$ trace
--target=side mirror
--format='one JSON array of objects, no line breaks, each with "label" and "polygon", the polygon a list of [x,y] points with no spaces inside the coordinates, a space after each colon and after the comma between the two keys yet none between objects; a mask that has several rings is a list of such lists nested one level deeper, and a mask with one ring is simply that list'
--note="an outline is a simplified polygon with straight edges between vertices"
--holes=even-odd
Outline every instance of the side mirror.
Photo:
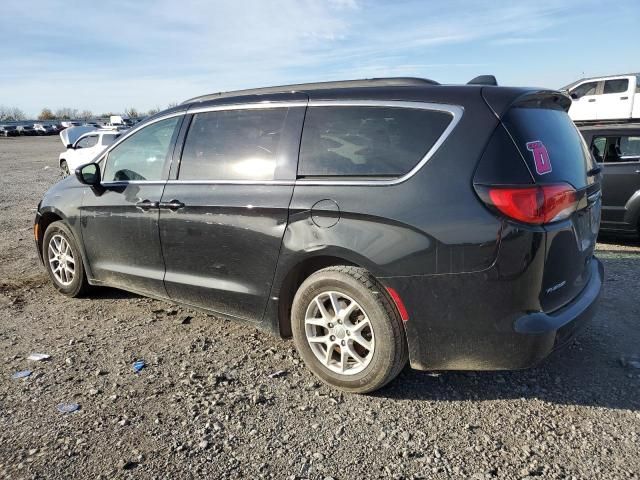
[{"label": "side mirror", "polygon": [[80,167],[75,170],[75,174],[78,180],[82,183],[91,186],[96,186],[100,185],[101,176],[100,171],[100,166],[94,163],[90,163]]},{"label": "side mirror", "polygon": [[570,95],[571,98],[575,100],[576,100],[580,97],[577,94],[572,92]]},{"label": "side mirror", "polygon": [[68,149],[75,149],[73,145],[74,144],[67,144],[66,147]]}]

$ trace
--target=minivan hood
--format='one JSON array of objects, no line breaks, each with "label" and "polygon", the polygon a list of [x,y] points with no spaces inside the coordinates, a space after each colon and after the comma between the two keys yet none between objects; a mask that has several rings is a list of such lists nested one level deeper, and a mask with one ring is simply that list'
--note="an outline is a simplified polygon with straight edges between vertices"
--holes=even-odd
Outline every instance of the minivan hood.
[{"label": "minivan hood", "polygon": [[76,142],[79,137],[86,133],[96,130],[96,128],[92,126],[78,126],[74,127],[70,127],[63,130],[59,134],[62,142],[65,147]]}]

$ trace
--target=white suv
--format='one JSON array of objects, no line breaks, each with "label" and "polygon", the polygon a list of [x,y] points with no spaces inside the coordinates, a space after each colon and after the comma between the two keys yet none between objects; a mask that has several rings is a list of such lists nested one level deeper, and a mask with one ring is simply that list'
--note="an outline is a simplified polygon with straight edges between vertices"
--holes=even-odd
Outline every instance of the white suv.
[{"label": "white suv", "polygon": [[92,130],[79,136],[74,136],[71,130],[85,129],[85,133],[87,127],[75,127],[61,131],[61,138],[67,149],[59,155],[59,165],[64,175],[68,175],[80,166],[89,163],[100,154],[120,136],[122,132],[111,129]]},{"label": "white suv", "polygon": [[564,87],[571,97],[573,101],[569,111],[569,116],[575,121],[625,120],[630,119],[640,119],[640,73],[583,79]]}]

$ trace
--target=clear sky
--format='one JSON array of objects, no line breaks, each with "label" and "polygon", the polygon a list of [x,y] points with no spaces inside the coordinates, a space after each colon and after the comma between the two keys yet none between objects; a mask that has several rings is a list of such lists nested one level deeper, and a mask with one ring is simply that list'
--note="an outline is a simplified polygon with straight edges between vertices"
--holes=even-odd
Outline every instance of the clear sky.
[{"label": "clear sky", "polygon": [[191,0],[102,0],[97,2],[77,0],[17,0],[2,2],[0,18],[0,105],[19,107],[32,117],[44,107],[89,109],[96,113],[135,107],[142,111],[216,91],[312,81],[389,76],[420,76],[446,83],[462,83],[479,74],[495,74],[501,84],[559,87],[584,76],[640,71],[640,0],[478,1],[271,0],[221,1]]}]

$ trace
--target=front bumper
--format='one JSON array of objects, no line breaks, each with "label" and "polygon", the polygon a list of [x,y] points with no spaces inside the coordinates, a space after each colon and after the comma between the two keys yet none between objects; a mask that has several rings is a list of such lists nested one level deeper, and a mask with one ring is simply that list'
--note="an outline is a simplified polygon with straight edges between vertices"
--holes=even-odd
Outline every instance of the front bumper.
[{"label": "front bumper", "polygon": [[385,284],[397,290],[411,315],[405,326],[412,368],[420,370],[507,370],[527,368],[539,363],[555,349],[569,342],[594,315],[603,284],[604,270],[601,262],[594,256],[587,267],[592,271],[589,282],[582,292],[568,304],[550,314],[531,310],[525,306],[531,304],[530,293],[526,290],[527,278],[507,280],[491,269],[477,273],[382,279]]}]

